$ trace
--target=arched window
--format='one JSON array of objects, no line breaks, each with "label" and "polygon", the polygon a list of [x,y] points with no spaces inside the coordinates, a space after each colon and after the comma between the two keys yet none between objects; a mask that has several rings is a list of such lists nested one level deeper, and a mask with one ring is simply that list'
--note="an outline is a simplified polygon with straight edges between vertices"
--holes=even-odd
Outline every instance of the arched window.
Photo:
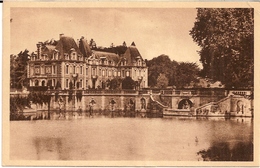
[{"label": "arched window", "polygon": [[45,86],[45,81],[43,79],[42,84],[42,86]]},{"label": "arched window", "polygon": [[39,86],[39,81],[37,80],[35,80],[35,86]]}]

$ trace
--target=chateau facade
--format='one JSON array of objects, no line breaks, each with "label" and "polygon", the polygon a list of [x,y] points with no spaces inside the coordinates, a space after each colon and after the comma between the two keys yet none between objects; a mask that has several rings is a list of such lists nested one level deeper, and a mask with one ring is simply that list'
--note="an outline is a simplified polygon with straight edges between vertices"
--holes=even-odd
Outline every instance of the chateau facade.
[{"label": "chateau facade", "polygon": [[103,50],[96,50],[90,47],[86,40],[82,37],[76,42],[73,38],[65,36],[62,33],[59,40],[52,43],[47,43],[39,42],[37,45],[37,53],[33,54],[28,62],[27,75],[30,87],[48,86],[52,88],[70,89],[71,88],[85,89],[92,88],[92,89],[101,88],[106,89],[110,81],[115,78],[123,79],[129,76],[134,80],[137,88],[144,88],[148,86],[148,69],[145,62],[133,42],[131,46],[125,47],[126,51],[122,54],[118,54],[111,52],[106,52]]}]

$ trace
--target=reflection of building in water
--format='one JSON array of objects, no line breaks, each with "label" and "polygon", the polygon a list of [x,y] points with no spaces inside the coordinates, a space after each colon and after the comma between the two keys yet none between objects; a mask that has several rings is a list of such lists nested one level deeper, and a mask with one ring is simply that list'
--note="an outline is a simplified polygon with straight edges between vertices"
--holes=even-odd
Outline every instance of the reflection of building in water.
[{"label": "reflection of building in water", "polygon": [[76,44],[73,38],[64,36],[62,33],[58,41],[44,42],[46,43],[39,42],[37,45],[37,53],[33,54],[28,64],[28,71],[27,76],[31,87],[48,86],[52,88],[70,89],[75,87],[80,89],[85,88],[106,88],[109,82],[113,79],[117,77],[124,79],[126,77],[131,77],[141,88],[148,87],[148,70],[145,62],[139,52],[134,43],[129,47],[121,46],[124,50],[124,53],[120,54],[113,52],[108,52],[104,50],[96,48],[91,48],[83,36]]}]

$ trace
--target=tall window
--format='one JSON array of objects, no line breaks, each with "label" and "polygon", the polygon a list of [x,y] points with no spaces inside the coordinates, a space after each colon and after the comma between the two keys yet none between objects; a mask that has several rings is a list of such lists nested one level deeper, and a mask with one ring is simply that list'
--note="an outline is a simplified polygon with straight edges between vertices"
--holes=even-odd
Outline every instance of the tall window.
[{"label": "tall window", "polygon": [[96,75],[96,69],[94,68],[92,68],[92,75]]},{"label": "tall window", "polygon": [[80,74],[84,73],[83,72],[83,69],[81,65],[80,67]]},{"label": "tall window", "polygon": [[130,71],[126,71],[126,76],[128,77],[130,73],[128,72]]},{"label": "tall window", "polygon": [[66,79],[66,88],[70,87],[69,86],[69,79]]},{"label": "tall window", "polygon": [[77,73],[76,72],[76,66],[73,66],[73,74]]},{"label": "tall window", "polygon": [[125,71],[123,69],[122,72],[122,77],[125,77],[125,73],[124,75]]},{"label": "tall window", "polygon": [[139,76],[141,76],[141,70],[139,70]]},{"label": "tall window", "polygon": [[66,74],[69,74],[69,65],[66,65]]},{"label": "tall window", "polygon": [[70,72],[72,75],[73,71],[73,66],[70,66]]},{"label": "tall window", "polygon": [[103,75],[102,74],[102,70],[100,68],[99,70],[99,76]]},{"label": "tall window", "polygon": [[82,79],[80,79],[79,84],[79,88],[82,88]]},{"label": "tall window", "polygon": [[105,72],[106,71],[102,70],[102,76],[105,76]]},{"label": "tall window", "polygon": [[122,72],[118,71],[118,75],[120,78],[121,74],[121,73]]},{"label": "tall window", "polygon": [[55,65],[51,66],[53,67],[53,74],[56,74],[56,66]]},{"label": "tall window", "polygon": [[86,69],[86,76],[88,76],[88,66]]}]

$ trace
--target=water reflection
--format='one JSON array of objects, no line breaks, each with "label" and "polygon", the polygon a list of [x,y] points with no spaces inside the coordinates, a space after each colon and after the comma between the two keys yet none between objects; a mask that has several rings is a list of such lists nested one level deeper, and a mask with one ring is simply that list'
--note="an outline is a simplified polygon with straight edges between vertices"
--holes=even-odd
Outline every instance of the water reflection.
[{"label": "water reflection", "polygon": [[214,143],[210,148],[206,150],[202,150],[197,153],[199,156],[200,154],[204,161],[253,161],[253,143],[241,142],[236,143],[236,144],[231,147],[230,143],[226,142],[220,142],[218,143]]},{"label": "water reflection", "polygon": [[200,118],[190,117],[154,118],[142,117],[141,114],[132,116],[126,117],[122,117],[117,114],[106,113],[107,115],[97,113],[91,117],[85,115],[75,116],[72,114],[68,114],[68,120],[65,115],[61,120],[57,112],[57,117],[52,120],[18,121],[14,121],[10,122],[10,158],[17,160],[142,160],[165,161],[196,161],[200,160],[209,161],[224,161],[228,160],[249,161],[253,161],[253,120],[250,118],[233,118],[228,120],[224,118]]}]

